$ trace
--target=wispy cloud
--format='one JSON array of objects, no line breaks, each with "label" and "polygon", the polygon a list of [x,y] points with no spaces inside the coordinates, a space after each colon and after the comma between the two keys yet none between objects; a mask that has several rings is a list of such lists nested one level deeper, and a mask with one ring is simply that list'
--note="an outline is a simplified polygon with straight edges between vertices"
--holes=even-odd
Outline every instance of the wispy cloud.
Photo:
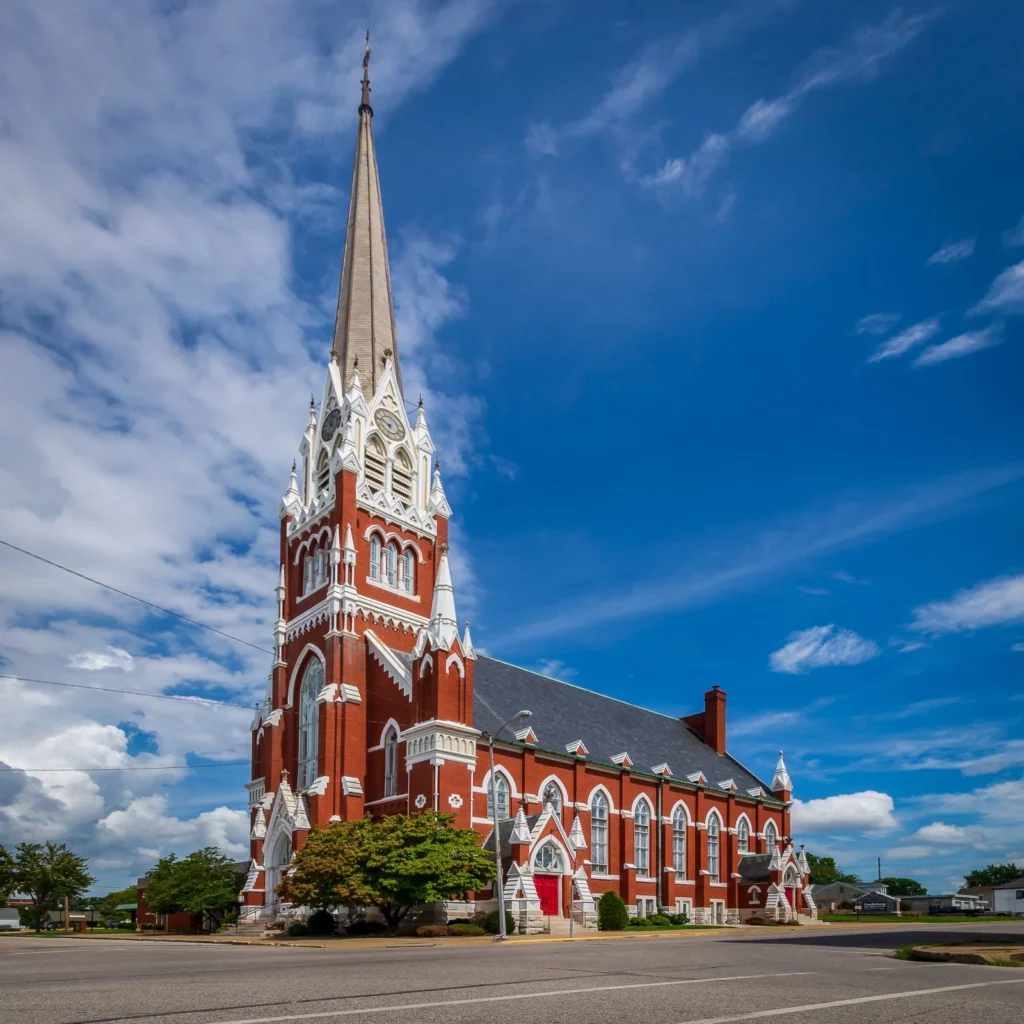
[{"label": "wispy cloud", "polygon": [[876,657],[881,653],[877,644],[860,636],[853,631],[829,625],[815,627],[792,633],[784,646],[770,655],[769,662],[772,671],[793,674],[803,674],[816,668],[859,665]]},{"label": "wispy cloud", "polygon": [[831,573],[831,577],[837,581],[851,585],[862,586],[866,586],[870,585],[870,580],[863,578],[856,577],[847,571],[842,570],[838,570]]},{"label": "wispy cloud", "polygon": [[1024,621],[1024,573],[991,579],[959,591],[950,600],[927,604],[914,609],[911,629],[937,635],[965,631]]},{"label": "wispy cloud", "polygon": [[939,317],[932,317],[914,324],[895,335],[883,344],[869,357],[868,362],[873,363],[886,359],[901,356],[912,348],[927,341],[939,331],[941,325]]},{"label": "wispy cloud", "polygon": [[491,639],[493,648],[519,646],[545,638],[588,630],[600,625],[707,604],[765,578],[792,569],[815,557],[853,547],[902,531],[919,522],[954,513],[963,501],[1024,477],[1024,463],[1015,463],[947,478],[872,502],[846,501],[825,514],[813,514],[759,531],[747,540],[732,538],[722,546],[742,553],[737,557],[689,573],[625,583],[611,590],[574,597],[562,605],[542,610],[535,618]]},{"label": "wispy cloud", "polygon": [[987,294],[970,312],[976,313],[1024,314],[1024,260],[1001,272],[992,283]]},{"label": "wispy cloud", "polygon": [[874,313],[864,316],[855,324],[854,334],[868,334],[876,336],[880,336],[889,332],[901,318],[901,314]]},{"label": "wispy cloud", "polygon": [[798,588],[801,592],[810,596],[826,596],[830,594],[830,591],[826,588],[805,585]]},{"label": "wispy cloud", "polygon": [[1023,215],[1014,227],[1004,232],[1003,237],[1004,244],[1009,247],[1014,247],[1024,245],[1024,217]]},{"label": "wispy cloud", "polygon": [[688,156],[671,158],[658,170],[639,179],[645,187],[693,199],[699,196],[716,171],[725,164],[732,150],[738,146],[762,144],[772,137],[781,124],[796,112],[809,95],[819,90],[849,82],[870,80],[878,75],[884,61],[906,47],[923,31],[939,12],[932,12],[906,17],[897,9],[882,23],[859,30],[844,46],[820,51],[807,62],[792,89],[773,99],[759,99],[749,106],[731,130],[707,135],[700,145]]},{"label": "wispy cloud", "polygon": [[973,255],[977,239],[971,238],[946,243],[933,253],[927,260],[927,265],[943,265],[960,262],[969,258]]},{"label": "wispy cloud", "polygon": [[993,324],[981,329],[960,334],[941,344],[927,347],[913,362],[914,367],[929,366],[966,356],[1001,343],[1004,339],[1001,325]]},{"label": "wispy cloud", "polygon": [[108,645],[104,651],[82,651],[71,656],[69,660],[70,667],[92,671],[115,669],[130,673],[134,667],[134,658],[129,652],[121,648]]}]

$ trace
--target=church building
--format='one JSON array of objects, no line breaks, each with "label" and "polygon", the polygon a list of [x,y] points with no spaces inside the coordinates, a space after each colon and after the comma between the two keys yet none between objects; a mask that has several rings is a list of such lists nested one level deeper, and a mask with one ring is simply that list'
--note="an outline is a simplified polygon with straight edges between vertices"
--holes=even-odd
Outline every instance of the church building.
[{"label": "church building", "polygon": [[[274,891],[312,827],[354,818],[435,810],[454,815],[457,826],[475,829],[488,850],[499,844],[505,901],[523,931],[538,931],[572,914],[580,925],[593,925],[596,898],[616,890],[634,914],[686,912],[695,924],[815,916],[805,855],[794,850],[790,829],[791,783],[781,752],[770,785],[727,754],[727,696],[717,685],[703,695],[703,708],[679,720],[476,653],[467,624],[459,625],[449,563],[449,507],[423,404],[410,416],[404,393],[372,124],[367,49],[333,343],[319,403],[312,402],[280,513],[280,565],[272,668],[267,693],[252,722],[251,863],[240,901],[269,918],[282,912]],[[439,906],[439,918],[495,908],[497,892],[484,891],[472,906]],[[492,802],[490,746],[496,766]]]}]

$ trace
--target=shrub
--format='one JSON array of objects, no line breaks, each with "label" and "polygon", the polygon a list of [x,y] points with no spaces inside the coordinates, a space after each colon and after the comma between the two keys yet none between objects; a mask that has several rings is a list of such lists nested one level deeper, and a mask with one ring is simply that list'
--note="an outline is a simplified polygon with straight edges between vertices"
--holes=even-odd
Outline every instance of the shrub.
[{"label": "shrub", "polygon": [[648,919],[648,923],[652,926],[668,926],[672,924],[672,922],[668,916],[657,914],[652,916]]},{"label": "shrub", "polygon": [[[480,922],[486,934],[499,934],[499,912],[496,910],[486,914]],[[505,914],[506,928],[506,935],[512,935],[515,929],[515,921],[511,912],[506,910]]]},{"label": "shrub", "polygon": [[291,937],[301,937],[310,934],[306,924],[301,922],[294,922],[287,927],[286,934]]},{"label": "shrub", "polygon": [[628,911],[623,901],[616,892],[609,890],[602,895],[598,904],[598,929],[604,931],[616,931],[625,929],[629,920]]},{"label": "shrub", "polygon": [[838,905],[838,909],[842,910],[851,911],[853,910],[853,903],[847,900],[843,900]]},{"label": "shrub", "polygon": [[680,912],[667,915],[670,922],[674,925],[689,925],[689,919],[686,912]]},{"label": "shrub", "polygon": [[753,917],[744,922],[749,925],[764,925],[765,921],[761,918]]},{"label": "shrub", "polygon": [[[464,918],[457,918],[448,920],[448,925],[463,924],[472,924],[479,923],[472,919],[463,917]],[[477,916],[481,918],[485,915],[480,914]]]},{"label": "shrub", "polygon": [[385,924],[381,922],[365,920],[357,920],[347,926],[346,933],[351,936],[368,936],[386,934],[388,929]]},{"label": "shrub", "polygon": [[470,922],[454,922],[448,926],[448,933],[453,936],[465,937],[470,936],[481,936],[486,934],[484,927]]},{"label": "shrub", "polygon": [[629,927],[639,927],[641,928],[648,927],[648,919],[637,916],[629,917],[627,923]]},{"label": "shrub", "polygon": [[120,922],[116,927],[120,930],[126,930],[135,931],[137,927],[129,921],[124,922]]},{"label": "shrub", "polygon": [[323,936],[333,935],[336,929],[336,924],[334,916],[327,910],[322,909],[313,913],[306,922],[307,931],[310,935]]},{"label": "shrub", "polygon": [[414,934],[419,937],[444,937],[451,934],[449,926],[436,924],[429,924],[418,927]]}]

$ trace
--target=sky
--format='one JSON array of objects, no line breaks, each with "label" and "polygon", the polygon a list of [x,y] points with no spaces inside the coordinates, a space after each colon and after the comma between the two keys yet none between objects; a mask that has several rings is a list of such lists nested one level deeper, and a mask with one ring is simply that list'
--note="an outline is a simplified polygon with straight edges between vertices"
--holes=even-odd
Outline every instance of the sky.
[{"label": "sky", "polygon": [[795,785],[794,838],[860,876],[909,875],[942,892],[973,867],[1024,857],[1024,135],[1019,55],[1024,9],[1010,3],[654,3],[482,0],[112,2],[7,0],[0,24],[0,538],[234,636],[209,632],[0,547],[0,843],[52,837],[89,856],[99,891],[126,885],[163,855],[211,844],[244,859],[250,711],[42,684],[31,679],[252,704],[265,690],[273,616],[278,503],[328,357],[354,143],[363,31],[372,29],[374,121],[408,401],[423,395],[451,503],[458,609],[487,653],[676,716],[698,711],[710,685],[727,690],[730,752],[766,780],[782,748]]}]

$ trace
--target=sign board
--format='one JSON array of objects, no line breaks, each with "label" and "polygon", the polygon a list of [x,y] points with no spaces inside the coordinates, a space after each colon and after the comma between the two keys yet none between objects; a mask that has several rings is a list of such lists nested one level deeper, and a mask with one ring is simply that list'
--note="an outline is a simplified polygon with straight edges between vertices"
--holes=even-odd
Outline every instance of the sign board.
[{"label": "sign board", "polygon": [[866,914],[886,914],[894,912],[893,901],[884,896],[879,894],[871,893],[862,897],[857,906],[860,912]]}]

